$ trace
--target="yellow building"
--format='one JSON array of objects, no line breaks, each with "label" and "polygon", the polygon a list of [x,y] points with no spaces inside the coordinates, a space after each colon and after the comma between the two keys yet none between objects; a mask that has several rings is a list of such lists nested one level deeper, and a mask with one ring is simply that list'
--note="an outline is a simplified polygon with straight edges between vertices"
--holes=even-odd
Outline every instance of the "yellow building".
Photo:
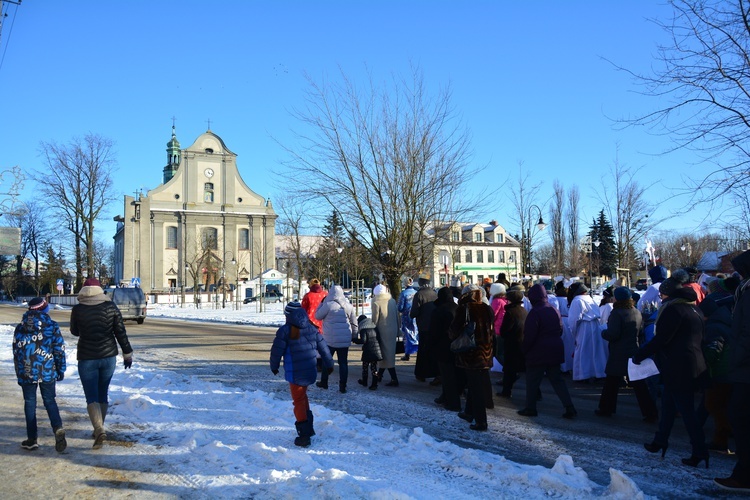
[{"label": "yellow building", "polygon": [[238,171],[236,154],[229,150],[219,136],[209,130],[199,136],[191,146],[181,150],[173,127],[171,140],[167,144],[168,163],[163,170],[163,183],[145,194],[124,197],[124,213],[114,218],[118,222],[115,237],[115,283],[137,283],[147,292],[155,292],[200,287],[210,290],[225,284],[227,288],[253,277],[274,266],[274,239],[276,215],[270,202],[257,194],[246,185]]}]

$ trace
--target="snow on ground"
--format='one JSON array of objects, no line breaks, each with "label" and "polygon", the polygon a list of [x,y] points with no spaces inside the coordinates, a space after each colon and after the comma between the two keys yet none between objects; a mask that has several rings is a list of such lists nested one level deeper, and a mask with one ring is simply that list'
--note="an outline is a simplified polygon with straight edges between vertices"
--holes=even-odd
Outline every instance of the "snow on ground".
[{"label": "snow on ground", "polygon": [[[437,441],[418,427],[410,429],[384,425],[379,421],[326,408],[311,401],[316,433],[311,448],[299,448],[292,445],[295,434],[291,401],[287,393],[272,394],[258,390],[246,391],[160,368],[159,354],[143,354],[131,370],[116,370],[110,390],[111,413],[106,420],[112,439],[132,443],[124,454],[121,447],[105,446],[100,452],[106,454],[109,467],[130,471],[137,460],[139,470],[148,470],[150,464],[167,462],[176,475],[164,481],[187,484],[196,494],[216,498],[246,497],[249,491],[261,498],[502,498],[645,498],[638,486],[620,471],[610,468],[610,485],[595,484],[569,455],[561,455],[552,468],[519,464],[485,451],[460,447],[448,441]],[[269,305],[267,312],[261,314],[246,306],[242,311],[151,306],[149,316],[276,326],[283,321],[282,305]],[[75,344],[69,342],[67,378],[58,385],[58,398],[82,409],[86,406],[78,380]],[[0,375],[13,378],[11,342],[13,327],[0,324]]]}]

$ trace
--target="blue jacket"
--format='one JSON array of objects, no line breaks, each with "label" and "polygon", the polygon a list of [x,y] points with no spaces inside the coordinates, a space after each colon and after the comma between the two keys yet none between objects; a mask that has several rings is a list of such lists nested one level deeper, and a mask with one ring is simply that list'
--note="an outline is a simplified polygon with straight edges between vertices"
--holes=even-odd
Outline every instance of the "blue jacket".
[{"label": "blue jacket", "polygon": [[19,385],[41,382],[54,382],[66,369],[65,343],[58,324],[54,321],[45,312],[28,310],[23,316],[22,321],[16,326],[13,341],[14,364]]},{"label": "blue jacket", "polygon": [[317,377],[316,354],[320,353],[325,368],[332,368],[334,363],[327,345],[319,331],[309,320],[306,312],[302,307],[292,311],[286,318],[286,324],[279,328],[272,345],[270,356],[270,364],[271,370],[278,370],[283,356],[285,380],[296,385],[307,386],[315,382]]}]

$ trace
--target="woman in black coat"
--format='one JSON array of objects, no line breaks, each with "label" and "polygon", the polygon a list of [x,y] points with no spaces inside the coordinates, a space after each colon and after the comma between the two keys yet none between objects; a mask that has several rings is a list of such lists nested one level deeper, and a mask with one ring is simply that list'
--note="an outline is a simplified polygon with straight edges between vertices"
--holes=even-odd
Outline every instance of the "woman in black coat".
[{"label": "woman in black coat", "polygon": [[692,453],[690,458],[682,459],[683,464],[693,466],[705,461],[707,468],[709,457],[703,430],[696,416],[694,400],[695,391],[707,377],[707,369],[701,346],[703,331],[703,316],[695,304],[697,297],[695,291],[682,285],[670,277],[660,284],[659,290],[662,300],[658,313],[654,338],[640,348],[633,358],[635,364],[654,354],[659,354],[659,367],[664,388],[662,395],[662,408],[659,427],[652,442],[643,445],[652,454],[662,450],[662,457],[666,453],[668,441],[677,411],[681,414],[691,442]]},{"label": "woman in black coat", "polygon": [[[606,330],[602,331],[602,337],[608,341],[609,356],[605,370],[606,376],[598,407],[595,411],[596,415],[606,417],[616,414],[617,398],[621,382],[627,375],[628,360],[634,356],[638,349],[638,337],[642,322],[642,315],[634,306],[631,289],[625,286],[614,289],[614,299],[613,310],[609,316]],[[650,395],[646,381],[644,379],[630,382],[634,390],[644,421],[651,422],[656,422],[658,418],[658,411],[654,401]]]},{"label": "woman in black coat", "polygon": [[519,373],[525,372],[525,361],[522,349],[524,323],[528,314],[523,305],[523,290],[511,288],[506,295],[508,302],[505,307],[505,311],[499,334],[503,343],[503,389],[497,395],[506,398],[511,398],[513,385],[519,378]]},{"label": "woman in black coat", "polygon": [[461,411],[461,405],[460,396],[464,389],[466,384],[464,371],[455,366],[455,355],[450,349],[449,328],[454,318],[457,306],[453,299],[453,293],[449,287],[443,287],[438,290],[438,295],[430,322],[432,329],[431,333],[434,344],[434,353],[437,360],[442,381],[442,393],[434,402],[444,405],[445,409],[452,411]]}]

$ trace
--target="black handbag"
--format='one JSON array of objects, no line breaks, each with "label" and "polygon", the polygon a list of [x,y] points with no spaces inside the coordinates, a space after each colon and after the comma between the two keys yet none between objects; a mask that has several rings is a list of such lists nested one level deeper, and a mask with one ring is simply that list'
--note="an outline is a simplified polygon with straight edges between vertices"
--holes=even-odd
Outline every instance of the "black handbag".
[{"label": "black handbag", "polygon": [[398,354],[404,354],[405,352],[404,338],[400,336],[398,336],[396,342],[396,348],[395,353]]},{"label": "black handbag", "polygon": [[470,321],[470,317],[467,303],[466,310],[466,323],[462,332],[456,339],[451,342],[450,348],[453,353],[461,353],[470,351],[476,348],[475,333],[476,324],[474,321]]}]

